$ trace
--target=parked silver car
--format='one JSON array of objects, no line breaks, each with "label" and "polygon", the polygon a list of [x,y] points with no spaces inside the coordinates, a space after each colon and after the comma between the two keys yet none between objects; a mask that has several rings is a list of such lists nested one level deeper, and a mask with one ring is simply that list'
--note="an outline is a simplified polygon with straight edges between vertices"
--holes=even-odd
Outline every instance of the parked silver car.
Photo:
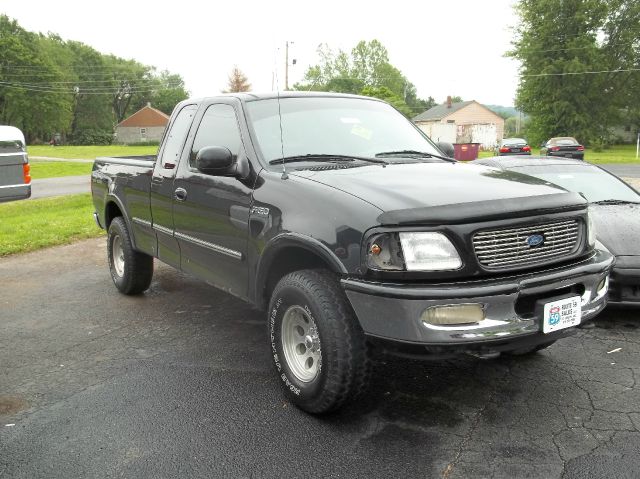
[{"label": "parked silver car", "polygon": [[25,140],[23,133],[17,128],[10,126],[0,125],[0,202],[10,201],[29,198],[31,195],[31,179]]},{"label": "parked silver car", "polygon": [[473,161],[475,163],[500,169],[507,172],[523,173],[565,188],[569,191],[581,193],[590,203],[589,209],[596,226],[599,249],[605,249],[616,256],[616,262],[610,277],[609,302],[640,306],[640,218],[640,193],[614,175],[599,167],[582,160],[548,157],[494,157]]}]

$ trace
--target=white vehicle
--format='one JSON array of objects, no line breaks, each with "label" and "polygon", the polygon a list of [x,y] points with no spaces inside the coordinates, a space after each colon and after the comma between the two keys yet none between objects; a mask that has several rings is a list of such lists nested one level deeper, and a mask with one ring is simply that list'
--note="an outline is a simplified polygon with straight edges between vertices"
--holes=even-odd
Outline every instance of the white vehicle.
[{"label": "white vehicle", "polygon": [[26,144],[24,136],[20,129],[10,126],[0,125],[0,202],[10,201],[29,198],[31,195],[31,184],[30,168],[26,151]]}]

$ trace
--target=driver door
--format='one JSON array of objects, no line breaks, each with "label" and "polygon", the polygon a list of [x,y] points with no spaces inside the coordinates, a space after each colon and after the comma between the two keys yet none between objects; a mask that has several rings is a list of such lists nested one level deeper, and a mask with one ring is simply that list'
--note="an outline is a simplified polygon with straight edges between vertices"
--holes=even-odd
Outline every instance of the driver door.
[{"label": "driver door", "polygon": [[236,177],[216,176],[200,172],[195,165],[196,153],[205,146],[224,146],[237,158],[246,153],[234,105],[224,103],[216,103],[207,106],[198,125],[189,157],[180,163],[174,183],[175,190],[173,207],[175,234],[181,253],[181,269],[191,273],[237,296],[246,297],[248,278],[247,251],[249,210],[252,196],[252,187]]}]

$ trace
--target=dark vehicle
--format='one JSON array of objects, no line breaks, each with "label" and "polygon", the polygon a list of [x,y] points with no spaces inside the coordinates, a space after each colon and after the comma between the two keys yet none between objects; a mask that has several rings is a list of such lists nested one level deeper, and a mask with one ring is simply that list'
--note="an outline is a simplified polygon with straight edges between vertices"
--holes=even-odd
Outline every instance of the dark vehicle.
[{"label": "dark vehicle", "polygon": [[492,358],[502,353],[527,354],[546,347],[604,309],[612,255],[596,249],[586,201],[579,195],[525,175],[462,164],[449,159],[411,122],[387,103],[372,98],[321,93],[286,92],[281,95],[235,94],[182,102],[175,108],[156,158],[99,158],[92,171],[92,191],[97,223],[108,230],[107,247],[111,275],[117,288],[125,294],[143,293],[150,285],[155,257],[266,310],[267,337],[276,374],[289,400],[308,412],[320,413],[335,409],[365,391],[373,349],[414,357],[445,358],[459,353]]},{"label": "dark vehicle", "polygon": [[26,150],[26,144],[23,133],[16,127],[0,125],[0,202],[4,202],[29,198],[31,195],[31,184],[30,167]]},{"label": "dark vehicle", "polygon": [[556,137],[549,140],[543,145],[540,151],[541,155],[561,157],[583,160],[584,158],[584,146],[577,142],[576,138],[570,137]]},{"label": "dark vehicle", "polygon": [[590,211],[596,225],[598,245],[615,255],[616,262],[610,277],[609,302],[640,305],[640,237],[640,193],[615,176],[599,167],[583,161],[557,158],[550,159],[533,157],[528,159],[516,158],[489,158],[478,160],[474,163],[530,175],[558,185],[570,191],[577,192],[585,196],[590,203]]},{"label": "dark vehicle", "polygon": [[531,148],[528,144],[526,140],[519,138],[504,138],[500,143],[496,149],[496,156],[509,155],[531,155]]}]

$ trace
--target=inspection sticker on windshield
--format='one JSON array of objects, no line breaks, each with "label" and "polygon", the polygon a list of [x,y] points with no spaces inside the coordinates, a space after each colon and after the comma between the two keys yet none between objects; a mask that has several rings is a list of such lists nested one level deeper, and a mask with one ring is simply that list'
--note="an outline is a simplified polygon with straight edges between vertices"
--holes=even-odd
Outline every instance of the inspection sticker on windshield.
[{"label": "inspection sticker on windshield", "polygon": [[351,129],[351,134],[362,137],[363,138],[367,140],[369,140],[372,138],[373,132],[370,130],[358,124],[354,124],[352,128]]},{"label": "inspection sticker on windshield", "polygon": [[543,333],[548,333],[580,324],[581,318],[581,299],[579,295],[572,297],[547,303],[544,305],[543,328]]}]

